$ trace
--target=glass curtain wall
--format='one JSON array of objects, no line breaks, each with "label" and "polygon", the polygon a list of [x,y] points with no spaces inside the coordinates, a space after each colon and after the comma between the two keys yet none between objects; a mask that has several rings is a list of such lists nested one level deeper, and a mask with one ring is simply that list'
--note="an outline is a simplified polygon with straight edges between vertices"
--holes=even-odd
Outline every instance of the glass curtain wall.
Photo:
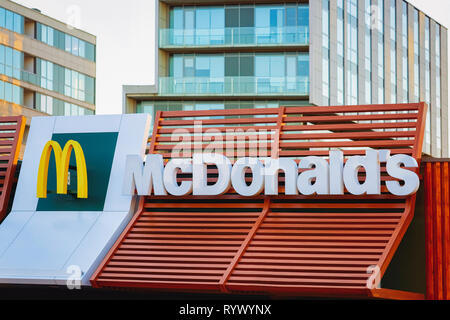
[{"label": "glass curtain wall", "polygon": [[258,93],[307,93],[309,77],[309,53],[241,53],[219,54],[174,54],[170,59],[170,69],[168,78],[161,77],[161,81],[170,81],[169,86],[164,86],[168,91],[163,93],[221,94]]},{"label": "glass curtain wall", "polygon": [[435,107],[436,113],[436,134],[437,156],[441,156],[441,135],[442,137],[441,126],[441,37],[440,26],[437,24],[435,24],[435,39],[436,61],[436,72],[435,70],[436,78],[436,103]]},{"label": "glass curtain wall", "polygon": [[23,105],[23,88],[20,87],[9,82],[4,81],[0,80],[0,100],[5,100],[5,101],[19,105]]},{"label": "glass curtain wall", "polygon": [[6,9],[0,7],[0,27],[4,28],[17,33],[22,34],[24,33],[24,18],[23,16]]},{"label": "glass curtain wall", "polygon": [[170,29],[161,29],[161,45],[192,46],[231,45],[283,44],[295,43],[302,44],[307,44],[309,39],[309,8],[307,4],[288,3],[279,5],[246,5],[224,6],[191,6],[173,7],[170,11]]},{"label": "glass curtain wall", "polygon": [[6,75],[6,76],[20,80],[22,79],[21,74],[22,76],[23,64],[23,53],[10,47],[5,46],[0,44],[0,74]]},{"label": "glass curtain wall", "polygon": [[95,45],[70,35],[46,25],[40,23],[36,23],[36,39],[49,45],[65,51],[74,55],[87,59],[91,61],[95,61]]}]

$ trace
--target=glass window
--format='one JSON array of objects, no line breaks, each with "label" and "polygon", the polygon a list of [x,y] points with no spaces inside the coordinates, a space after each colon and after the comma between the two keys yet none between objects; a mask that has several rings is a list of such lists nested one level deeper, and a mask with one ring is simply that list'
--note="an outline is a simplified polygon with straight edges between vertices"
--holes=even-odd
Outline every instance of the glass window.
[{"label": "glass window", "polygon": [[5,47],[5,58],[6,56],[5,63],[5,74],[10,77],[12,77],[13,55],[13,49],[9,47]]},{"label": "glass window", "polygon": [[390,3],[390,42],[390,64],[391,76],[390,74],[391,82],[391,92],[390,103],[396,103],[397,99],[397,61],[396,56],[397,58],[396,43],[396,0],[391,0]]},{"label": "glass window", "polygon": [[296,26],[297,24],[297,8],[295,7],[289,7],[287,8],[286,9],[286,26]]},{"label": "glass window", "polygon": [[21,73],[23,62],[23,55],[20,51],[14,50],[13,51],[13,77],[20,80],[21,78]]},{"label": "glass window", "polygon": [[254,25],[254,8],[241,8],[240,11],[240,27],[253,27]]},{"label": "glass window", "polygon": [[408,49],[409,51],[408,44],[408,12],[407,3],[403,1],[402,6],[402,45],[403,49],[402,62],[402,70],[403,68],[402,80],[403,102],[409,102],[409,91],[408,80],[409,76],[408,63]]},{"label": "glass window", "polygon": [[188,44],[194,44],[194,31],[195,25],[194,10],[192,9],[186,9],[184,13],[185,13],[184,17],[185,27],[184,25],[185,31],[185,43]]},{"label": "glass window", "polygon": [[4,82],[0,80],[0,98],[1,100],[5,100],[5,88],[4,90],[5,85],[4,85],[5,83]]},{"label": "glass window", "polygon": [[257,55],[255,58],[255,75],[258,77],[270,77],[270,56],[261,55]]},{"label": "glass window", "polygon": [[13,102],[12,97],[12,84],[8,82],[5,82],[5,100],[11,102]]},{"label": "glass window", "polygon": [[1,74],[5,74],[5,47],[2,45],[0,45],[0,72]]},{"label": "glass window", "polygon": [[[252,44],[256,42],[261,43],[275,43],[300,41],[305,44],[308,40],[309,16],[309,5],[299,4],[273,5],[269,6],[257,4],[258,5],[247,5],[216,7],[206,7],[202,6],[196,7],[189,6],[183,7],[173,7],[170,11],[170,30],[163,30],[162,36],[163,42],[169,37],[169,43],[177,45],[193,45],[224,44]],[[290,29],[282,30],[287,25]]]},{"label": "glass window", "polygon": [[65,69],[65,90],[64,94],[67,96],[71,96],[71,82],[72,78],[71,74],[71,70],[67,69]]},{"label": "glass window", "polygon": [[71,115],[74,116],[78,116],[78,107],[76,105],[72,105],[71,111]]},{"label": "glass window", "polygon": [[226,56],[225,59],[225,76],[230,77],[239,76],[239,57],[237,56]]},{"label": "glass window", "polygon": [[441,32],[439,24],[435,23],[435,41],[436,63],[436,73],[435,71],[436,77],[436,106],[435,104],[436,110],[436,138],[437,156],[441,156],[442,130],[442,126],[441,121],[442,121],[441,98]]},{"label": "glass window", "polygon": [[22,104],[21,101],[21,88],[15,85],[13,85],[13,97],[12,102],[16,104]]},{"label": "glass window", "polygon": [[175,55],[172,60],[173,61],[172,66],[173,64],[173,69],[171,73],[175,78],[182,78],[183,76],[183,57],[178,55]]},{"label": "glass window", "polygon": [[79,54],[79,49],[78,51],[79,46],[79,42],[78,38],[74,37],[72,37],[72,54],[78,56]]},{"label": "glass window", "polygon": [[14,21],[14,25],[13,30],[14,32],[22,34],[23,32],[23,25],[24,21],[22,16],[14,13],[14,18],[13,16]]},{"label": "glass window", "polygon": [[220,55],[210,56],[210,74],[211,78],[223,78],[224,76],[224,56]]},{"label": "glass window", "polygon": [[5,28],[5,20],[6,10],[4,8],[0,8],[0,27]]},{"label": "glass window", "polygon": [[48,27],[47,30],[48,34],[47,32],[47,44],[51,46],[54,46],[54,29],[50,27]]},{"label": "glass window", "polygon": [[71,114],[71,104],[66,102],[64,104],[64,116],[70,116]]},{"label": "glass window", "polygon": [[65,34],[65,51],[70,52],[72,52],[72,43],[71,36],[67,34]]},{"label": "glass window", "polygon": [[196,60],[196,69],[195,76],[198,77],[210,77],[211,73],[210,72],[210,61],[209,57],[203,57],[197,57]]},{"label": "glass window", "polygon": [[239,75],[242,76],[254,76],[254,57],[252,56],[241,56],[239,60],[240,61],[239,65],[240,65],[239,71]]},{"label": "glass window", "polygon": [[79,43],[79,56],[84,57],[86,57],[85,41],[80,40]]},{"label": "glass window", "polygon": [[301,53],[303,54],[299,54],[298,59],[298,69],[297,67],[298,76],[301,77],[308,79],[309,79],[309,72],[310,74],[309,67],[310,67],[309,60],[309,54],[305,53]]},{"label": "glass window", "polygon": [[41,28],[41,41],[45,43],[47,43],[47,36],[48,34],[47,29],[48,27],[44,25],[40,24],[39,25]]},{"label": "glass window", "polygon": [[12,11],[6,10],[6,21],[5,25],[6,29],[11,30],[13,30],[14,22],[14,15]]},{"label": "glass window", "polygon": [[419,102],[420,98],[420,69],[419,67],[420,47],[419,20],[419,14],[417,9],[414,9],[414,90],[415,102]]},{"label": "glass window", "polygon": [[194,56],[184,57],[184,77],[194,77],[195,73],[194,62]]},{"label": "glass window", "polygon": [[71,97],[78,99],[78,80],[78,74],[77,72],[72,70],[71,75],[72,75],[72,79],[71,84],[72,82],[72,88]]},{"label": "glass window", "polygon": [[330,22],[330,0],[322,0],[322,93],[324,100],[323,100],[325,104],[329,104],[330,94],[330,66],[329,62],[330,58],[330,40],[329,36]]},{"label": "glass window", "polygon": [[[232,28],[239,27],[239,9],[237,8],[226,8],[225,11],[225,27],[228,28]],[[255,16],[258,17],[258,15]]]}]

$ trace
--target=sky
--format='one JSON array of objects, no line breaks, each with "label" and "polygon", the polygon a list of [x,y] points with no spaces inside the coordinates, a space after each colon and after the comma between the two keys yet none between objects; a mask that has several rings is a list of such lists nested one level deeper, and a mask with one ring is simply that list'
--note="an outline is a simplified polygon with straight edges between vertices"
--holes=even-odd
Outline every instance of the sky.
[{"label": "sky", "polygon": [[[14,0],[17,2],[28,7],[40,9],[42,13],[75,26],[97,36],[97,69],[96,106],[97,114],[111,114],[120,113],[122,109],[122,85],[145,85],[154,84],[155,74],[154,66],[155,48],[155,0]],[[450,0],[410,0],[409,2],[449,29],[450,23]]]}]

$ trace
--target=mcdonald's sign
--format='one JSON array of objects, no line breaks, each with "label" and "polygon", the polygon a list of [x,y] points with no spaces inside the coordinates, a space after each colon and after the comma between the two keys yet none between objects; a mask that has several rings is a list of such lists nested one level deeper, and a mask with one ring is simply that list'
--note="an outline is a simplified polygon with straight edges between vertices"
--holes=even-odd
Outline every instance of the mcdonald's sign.
[{"label": "mcdonald's sign", "polygon": [[37,198],[47,198],[47,185],[48,171],[51,154],[53,152],[55,157],[57,184],[57,194],[67,194],[69,164],[72,151],[73,149],[75,153],[77,172],[77,198],[88,198],[88,187],[86,161],[83,150],[79,142],[73,140],[69,140],[62,149],[58,142],[51,140],[46,143],[42,152],[39,165],[37,184]]}]

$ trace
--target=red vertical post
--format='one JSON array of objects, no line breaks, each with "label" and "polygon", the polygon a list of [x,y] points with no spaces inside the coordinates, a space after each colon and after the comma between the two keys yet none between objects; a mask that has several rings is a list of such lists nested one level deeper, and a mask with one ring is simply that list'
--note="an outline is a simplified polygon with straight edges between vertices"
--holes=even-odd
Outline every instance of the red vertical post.
[{"label": "red vertical post", "polygon": [[450,253],[448,252],[450,249],[450,190],[449,171],[450,161],[442,159],[433,159],[426,163],[424,172],[425,192],[426,236],[426,271],[427,299],[436,300],[450,299]]}]

